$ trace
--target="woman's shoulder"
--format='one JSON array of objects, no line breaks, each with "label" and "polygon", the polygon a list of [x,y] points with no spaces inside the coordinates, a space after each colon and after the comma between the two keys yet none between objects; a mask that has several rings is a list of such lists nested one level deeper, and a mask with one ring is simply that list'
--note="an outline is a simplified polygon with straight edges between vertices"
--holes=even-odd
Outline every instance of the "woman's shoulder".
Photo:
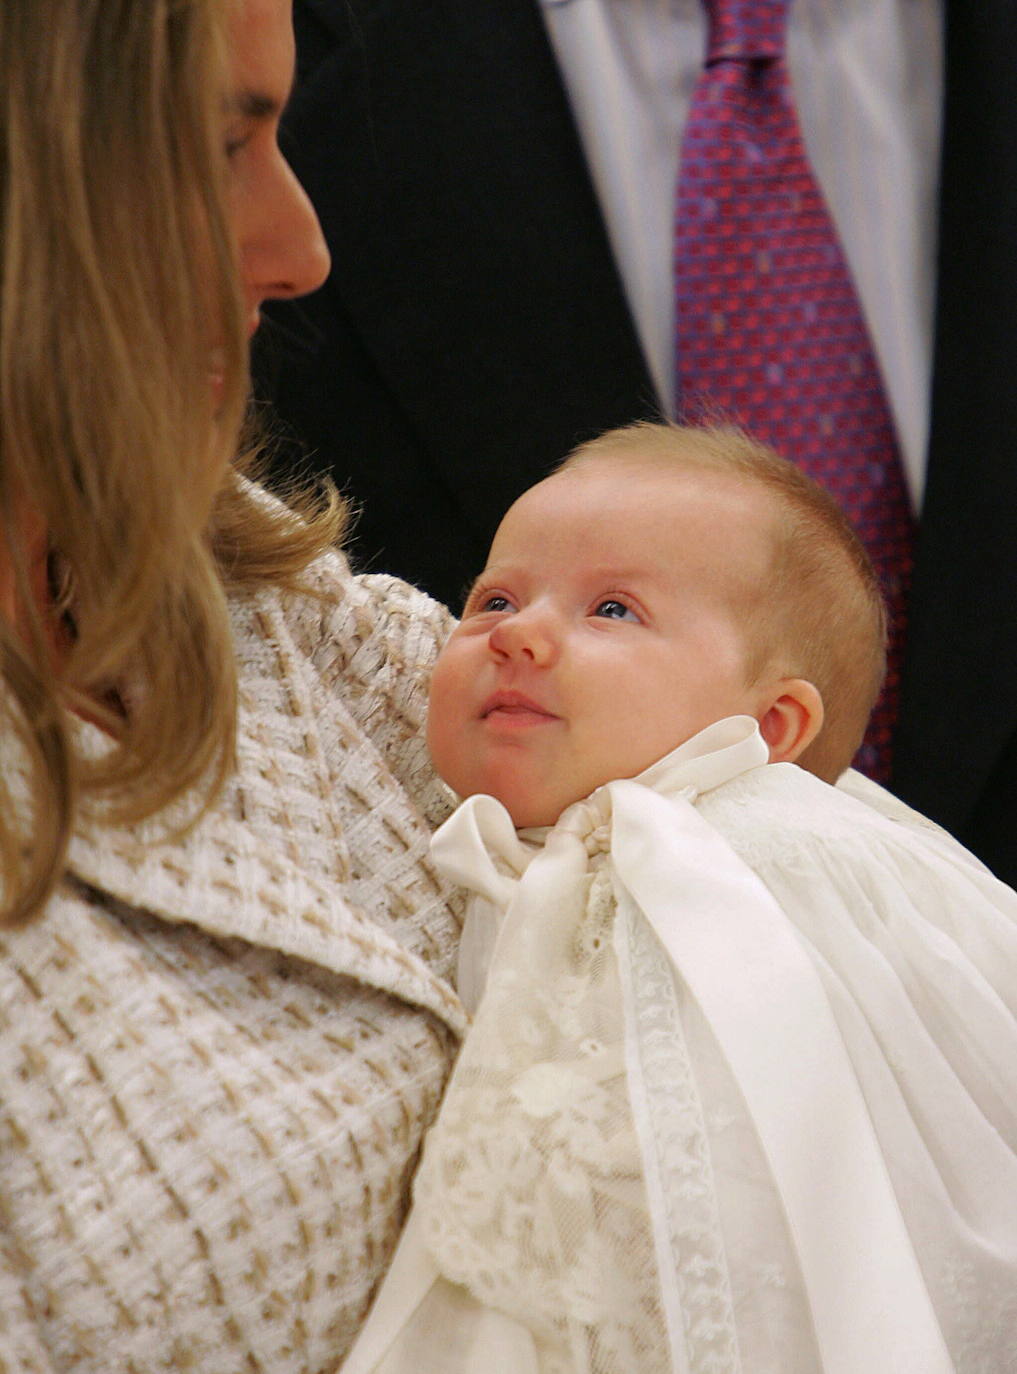
[{"label": "woman's shoulder", "polygon": [[383,574],[355,574],[340,550],[319,556],[305,572],[297,589],[266,589],[239,601],[233,609],[238,637],[263,635],[268,620],[274,621],[277,633],[284,631],[293,648],[317,672],[328,678],[385,689],[399,676],[405,681],[427,674],[456,621],[448,610],[421,590],[394,576]]},{"label": "woman's shoulder", "polygon": [[[385,573],[359,574],[354,572],[340,546],[320,552],[299,573],[290,573],[284,586],[272,582],[232,589],[229,595],[235,634],[256,639],[265,634],[266,618],[281,618],[294,648],[312,658],[327,647],[333,657],[338,653],[350,657],[368,643],[387,654],[400,645],[411,645],[419,656],[433,656],[454,623],[449,611],[418,588]],[[300,511],[288,508],[278,496],[243,476],[239,480],[239,499],[258,511],[259,516],[287,527],[304,524]]]},{"label": "woman's shoulder", "polygon": [[382,574],[354,574],[344,554],[336,549],[320,556],[306,569],[295,587],[269,586],[230,594],[230,609],[241,672],[250,660],[263,658],[266,646],[285,647],[285,664],[292,671],[301,668],[334,685],[340,684],[348,698],[364,691],[373,697],[398,695],[398,687],[420,685],[428,678],[432,664],[455,622],[450,612],[423,592],[396,577]]},{"label": "woman's shoulder", "polygon": [[[408,793],[416,810],[433,826],[445,818],[452,804],[446,787],[435,777],[424,742],[428,687],[433,663],[454,622],[448,611],[424,593],[397,578],[381,574],[355,575],[340,551],[320,556],[307,570],[298,589],[271,588],[233,597],[232,608],[242,704],[253,724],[269,716],[286,721],[296,713],[319,734],[328,752],[343,754],[345,776],[353,766],[353,757],[379,756],[387,776]],[[373,761],[367,770],[374,775],[378,769]]]}]

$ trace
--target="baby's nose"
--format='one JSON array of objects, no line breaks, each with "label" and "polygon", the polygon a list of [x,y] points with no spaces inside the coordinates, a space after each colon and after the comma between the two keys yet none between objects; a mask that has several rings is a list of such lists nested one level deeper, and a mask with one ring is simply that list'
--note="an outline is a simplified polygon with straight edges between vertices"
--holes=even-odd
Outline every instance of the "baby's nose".
[{"label": "baby's nose", "polygon": [[501,618],[490,632],[490,646],[497,655],[509,658],[521,658],[531,661],[538,666],[548,666],[557,656],[558,638],[550,615],[535,608],[527,608]]}]

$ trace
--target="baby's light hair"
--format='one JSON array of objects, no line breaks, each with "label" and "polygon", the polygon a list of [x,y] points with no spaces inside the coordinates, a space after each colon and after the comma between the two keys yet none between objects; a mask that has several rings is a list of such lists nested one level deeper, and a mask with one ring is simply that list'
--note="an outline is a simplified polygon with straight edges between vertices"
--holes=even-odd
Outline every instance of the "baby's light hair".
[{"label": "baby's light hair", "polygon": [[766,672],[807,679],[819,690],[824,706],[824,727],[796,762],[825,780],[833,782],[854,758],[886,673],[887,612],[877,576],[859,538],[834,498],[795,466],[736,427],[723,425],[700,428],[642,422],[604,434],[578,447],[557,471],[573,470],[595,460],[647,464],[658,470],[711,473],[730,478],[737,485],[751,484],[769,499],[773,540],[770,577],[754,597],[752,607],[750,681]]}]

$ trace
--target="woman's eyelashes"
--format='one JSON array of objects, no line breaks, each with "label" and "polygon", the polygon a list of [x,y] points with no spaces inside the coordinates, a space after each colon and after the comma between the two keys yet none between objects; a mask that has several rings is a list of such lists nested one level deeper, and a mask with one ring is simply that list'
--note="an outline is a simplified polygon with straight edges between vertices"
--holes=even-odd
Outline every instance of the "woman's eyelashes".
[{"label": "woman's eyelashes", "polygon": [[225,131],[223,139],[223,150],[228,163],[233,161],[250,143],[253,130],[246,124],[241,125],[233,124]]}]

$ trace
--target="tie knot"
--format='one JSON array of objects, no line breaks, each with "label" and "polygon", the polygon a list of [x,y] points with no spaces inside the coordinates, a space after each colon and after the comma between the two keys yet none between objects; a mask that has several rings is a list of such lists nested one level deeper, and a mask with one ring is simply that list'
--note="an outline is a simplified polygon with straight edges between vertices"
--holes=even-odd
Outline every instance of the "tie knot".
[{"label": "tie knot", "polygon": [[752,59],[781,57],[784,53],[786,23],[791,0],[704,0],[709,22],[707,64],[723,59]]}]

